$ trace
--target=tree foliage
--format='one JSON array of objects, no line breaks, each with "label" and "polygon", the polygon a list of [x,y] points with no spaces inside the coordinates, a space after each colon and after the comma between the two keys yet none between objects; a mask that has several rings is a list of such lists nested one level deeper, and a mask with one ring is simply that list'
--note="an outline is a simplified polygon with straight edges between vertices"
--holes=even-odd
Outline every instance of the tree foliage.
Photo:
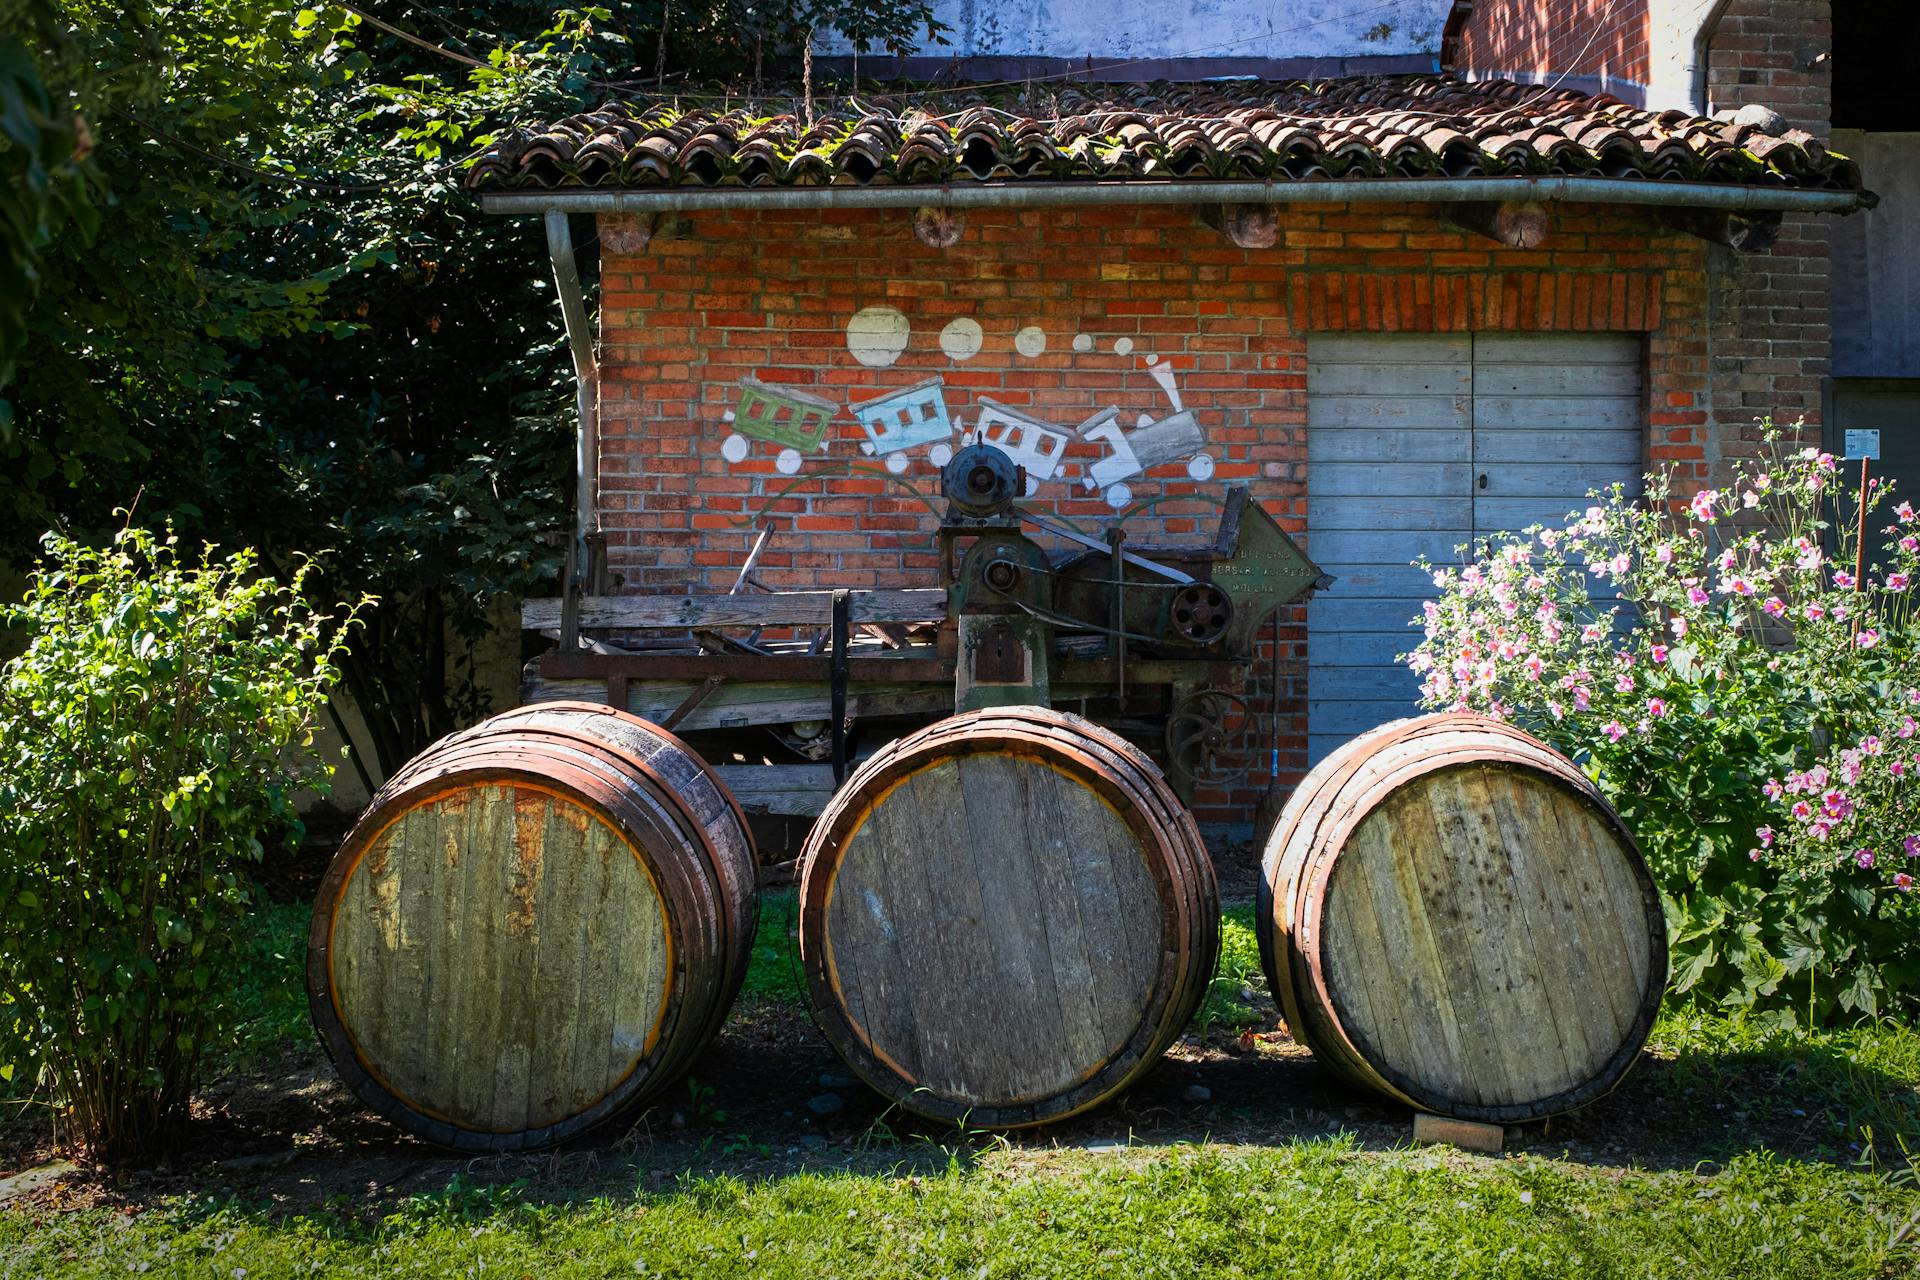
[{"label": "tree foliage", "polygon": [[[483,215],[458,186],[466,157],[500,129],[553,119],[631,91],[729,84],[777,69],[817,28],[840,25],[858,45],[888,44],[931,25],[924,0],[870,6],[807,0],[682,0],[560,11],[520,0],[397,7],[252,0],[0,0],[0,175],[26,174],[0,197],[9,271],[38,283],[22,292],[0,277],[0,394],[12,402],[12,430],[0,434],[0,527],[16,561],[48,525],[98,539],[115,527],[111,512],[142,492],[141,510],[223,544],[255,546],[282,573],[297,549],[320,549],[322,608],[370,592],[378,597],[342,666],[385,772],[482,707],[465,665],[495,601],[553,587],[570,494],[571,376],[538,226]],[[91,122],[91,155],[73,147],[80,121]]]},{"label": "tree foliage", "polygon": [[100,551],[54,536],[25,602],[6,619],[29,635],[27,651],[0,669],[0,937],[0,1078],[25,1069],[46,1086],[79,1148],[101,1160],[138,1159],[164,1143],[181,1122],[202,1049],[226,1027],[230,976],[250,897],[247,867],[260,859],[269,832],[296,833],[291,797],[301,782],[324,786],[327,768],[291,769],[288,752],[306,745],[335,674],[332,661],[343,634],[301,600],[310,566],[298,565],[285,587],[259,574],[252,555],[182,557],[178,542],[129,527]]}]

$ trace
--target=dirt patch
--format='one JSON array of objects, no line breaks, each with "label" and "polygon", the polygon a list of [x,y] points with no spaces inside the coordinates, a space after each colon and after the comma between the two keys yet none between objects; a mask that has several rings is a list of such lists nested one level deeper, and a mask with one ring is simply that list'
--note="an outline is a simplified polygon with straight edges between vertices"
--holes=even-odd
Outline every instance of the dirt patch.
[{"label": "dirt patch", "polygon": [[[801,1009],[746,1000],[684,1081],[623,1125],[553,1152],[477,1159],[453,1156],[415,1141],[361,1106],[317,1049],[292,1054],[271,1069],[220,1080],[195,1100],[190,1140],[167,1164],[114,1174],[83,1168],[46,1181],[14,1202],[40,1212],[103,1205],[137,1210],[186,1193],[224,1197],[292,1213],[328,1204],[376,1217],[410,1195],[442,1191],[456,1177],[480,1185],[518,1184],[526,1196],[558,1200],[669,1187],[682,1176],[727,1173],[753,1182],[808,1170],[933,1172],[1002,1142],[1017,1150],[1100,1149],[1193,1142],[1272,1144],[1347,1132],[1363,1147],[1392,1148],[1411,1139],[1408,1110],[1342,1084],[1277,1029],[1242,1035],[1226,1029],[1183,1040],[1145,1080],[1117,1101],[1065,1123],[997,1138],[919,1121],[854,1081]],[[1509,1132],[1508,1148],[1599,1165],[1686,1168],[1764,1146],[1792,1158],[1845,1159],[1846,1125],[1777,1062],[1755,1061],[1751,1073],[1720,1079],[1719,1090],[1746,1103],[1697,1096],[1671,1060],[1649,1056],[1614,1094],[1573,1115]],[[0,1177],[56,1158],[43,1112],[0,1124]],[[1277,1026],[1269,1002],[1262,1027]]]}]

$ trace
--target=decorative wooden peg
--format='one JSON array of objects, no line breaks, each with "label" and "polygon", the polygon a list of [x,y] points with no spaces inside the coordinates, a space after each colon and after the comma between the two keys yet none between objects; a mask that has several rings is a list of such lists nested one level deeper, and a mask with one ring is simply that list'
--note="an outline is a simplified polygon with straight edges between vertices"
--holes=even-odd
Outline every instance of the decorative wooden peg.
[{"label": "decorative wooden peg", "polygon": [[1528,249],[1535,248],[1544,242],[1549,229],[1549,216],[1545,205],[1535,201],[1508,201],[1496,204],[1489,202],[1456,203],[1447,208],[1447,219],[1461,228],[1494,240],[1508,247]]},{"label": "decorative wooden peg", "polygon": [[1776,241],[1782,214],[1778,211],[1756,211],[1734,212],[1705,209],[1670,208],[1658,210],[1658,219],[1663,225],[1713,243],[1726,246],[1742,252],[1761,252],[1771,248]]},{"label": "decorative wooden peg", "polygon": [[1202,205],[1200,215],[1203,222],[1218,231],[1236,246],[1245,249],[1272,249],[1280,240],[1279,216],[1275,206],[1264,204]]},{"label": "decorative wooden peg", "polygon": [[914,211],[912,223],[915,237],[928,247],[945,250],[959,241],[965,229],[965,215],[957,210],[933,206],[921,206]]},{"label": "decorative wooden peg", "polygon": [[657,227],[657,216],[652,214],[613,214],[600,216],[598,229],[602,250],[617,255],[635,255],[645,251],[653,238]]}]

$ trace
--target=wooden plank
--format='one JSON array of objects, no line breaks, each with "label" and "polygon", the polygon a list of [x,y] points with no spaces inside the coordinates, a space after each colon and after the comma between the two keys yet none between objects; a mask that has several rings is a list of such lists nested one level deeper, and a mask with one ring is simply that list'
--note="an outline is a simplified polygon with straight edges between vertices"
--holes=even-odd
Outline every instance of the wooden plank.
[{"label": "wooden plank", "polygon": [[[1382,531],[1377,529],[1323,530],[1311,534],[1306,548],[1316,563],[1324,567],[1341,564],[1407,565],[1423,556],[1436,563],[1452,563],[1456,558],[1456,549],[1471,539],[1471,529],[1463,526],[1433,530],[1400,530]],[[1338,576],[1338,570],[1329,567],[1328,571]],[[1338,581],[1331,590],[1340,590]]]},{"label": "wooden plank", "polygon": [[[1418,704],[1420,677],[1404,664],[1386,663],[1368,666],[1309,666],[1309,701],[1386,702],[1410,710]],[[1413,647],[1412,642],[1407,642],[1407,650]]]},{"label": "wooden plank", "polygon": [[1310,448],[1315,433],[1335,431],[1381,433],[1465,430],[1471,423],[1473,410],[1472,396],[1464,389],[1450,396],[1418,395],[1324,395],[1310,385],[1307,426]]},{"label": "wooden plank", "polygon": [[830,764],[734,764],[715,766],[717,771],[745,812],[792,816],[818,816],[837,789]]},{"label": "wooden plank", "polygon": [[1404,561],[1384,564],[1321,564],[1321,568],[1334,575],[1338,581],[1323,596],[1330,599],[1387,598],[1420,600],[1433,597],[1434,590],[1430,573]]},{"label": "wooden plank", "polygon": [[1393,359],[1373,363],[1327,364],[1314,362],[1310,357],[1308,372],[1309,386],[1316,397],[1349,396],[1371,398],[1383,396],[1436,397],[1447,399],[1471,393],[1473,386],[1473,370],[1466,364],[1418,363]]},{"label": "wooden plank", "polygon": [[1350,630],[1386,632],[1396,629],[1396,625],[1406,628],[1411,637],[1418,638],[1420,631],[1412,622],[1422,616],[1421,599],[1375,599],[1365,598],[1341,599],[1329,593],[1315,596],[1308,606],[1308,621],[1310,629],[1326,632],[1344,632]]},{"label": "wooden plank", "polygon": [[1639,368],[1642,361],[1642,343],[1638,335],[1613,333],[1516,333],[1483,332],[1473,335],[1473,359],[1481,364],[1619,365]]},{"label": "wooden plank", "polygon": [[[827,719],[832,701],[826,682],[728,682],[702,701],[677,728],[678,732],[741,726],[782,724]],[[949,685],[904,685],[868,682],[849,684],[847,708],[851,716],[914,715],[952,708],[952,691]],[[698,686],[689,682],[635,681],[629,683],[627,711],[658,724]],[[604,682],[591,679],[550,679],[532,672],[522,681],[522,703],[574,700],[605,702]]]},{"label": "wooden plank", "polygon": [[1403,363],[1434,363],[1465,364],[1471,359],[1474,337],[1468,334],[1445,334],[1318,333],[1308,336],[1309,361],[1327,364],[1371,363],[1386,360],[1397,360]]},{"label": "wooden plank", "polygon": [[1477,501],[1484,505],[1489,499],[1542,498],[1564,500],[1570,495],[1583,495],[1592,490],[1604,490],[1616,483],[1622,484],[1629,495],[1638,494],[1642,487],[1639,467],[1598,464],[1542,462],[1484,463],[1473,469],[1488,479]]},{"label": "wooden plank", "polygon": [[1638,396],[1641,384],[1639,365],[1485,362],[1476,361],[1472,374],[1472,390],[1475,397],[1506,396],[1600,398]]},{"label": "wooden plank", "polygon": [[1328,644],[1309,651],[1309,669],[1350,667],[1373,668],[1396,666],[1396,654],[1412,651],[1422,639],[1422,632],[1414,627],[1402,630],[1373,632],[1353,631],[1343,633],[1338,644]]},{"label": "wooden plank", "polygon": [[1595,426],[1585,429],[1543,429],[1530,425],[1524,429],[1510,430],[1479,429],[1474,433],[1472,455],[1475,462],[1484,464],[1517,463],[1573,463],[1614,468],[1638,476],[1645,460],[1643,432],[1637,427],[1625,430]]},{"label": "wooden plank", "polygon": [[1323,462],[1312,465],[1310,482],[1315,495],[1322,498],[1391,496],[1426,497],[1436,494],[1464,492],[1474,481],[1473,467],[1463,458],[1457,462],[1439,463],[1411,463],[1387,461]]},{"label": "wooden plank", "polygon": [[1310,529],[1387,530],[1465,530],[1472,527],[1473,500],[1463,491],[1457,498],[1436,496],[1379,498],[1321,497],[1313,493],[1311,478],[1309,484],[1308,523]]},{"label": "wooden plank", "polygon": [[[833,591],[805,591],[754,595],[652,596],[589,596],[580,600],[580,626],[593,629],[669,629],[803,625],[826,625],[830,622]],[[853,591],[850,600],[852,622],[938,623],[946,618],[946,592],[938,588]],[[547,630],[559,626],[562,601],[557,598],[528,598],[522,603],[522,627],[526,630]]]},{"label": "wooden plank", "polygon": [[1472,452],[1470,432],[1458,429],[1416,430],[1397,428],[1390,430],[1374,428],[1356,430],[1322,427],[1317,429],[1310,424],[1307,437],[1309,467],[1317,473],[1331,463],[1456,463],[1466,461]]},{"label": "wooden plank", "polygon": [[1647,426],[1645,405],[1639,395],[1579,397],[1484,394],[1471,401],[1475,434],[1518,430],[1547,432],[1568,431],[1583,436],[1589,432],[1625,431],[1641,438]]}]

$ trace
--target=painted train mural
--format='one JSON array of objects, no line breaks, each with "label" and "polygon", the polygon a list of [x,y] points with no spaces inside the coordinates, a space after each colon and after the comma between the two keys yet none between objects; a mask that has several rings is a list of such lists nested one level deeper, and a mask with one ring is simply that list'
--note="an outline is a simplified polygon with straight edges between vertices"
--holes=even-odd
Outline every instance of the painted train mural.
[{"label": "painted train mural", "polygon": [[[979,441],[999,449],[1025,469],[1030,498],[1049,482],[1074,483],[1120,510],[1132,500],[1130,481],[1152,468],[1182,462],[1192,480],[1211,479],[1216,464],[1196,415],[1184,406],[1173,365],[1148,354],[1143,365],[1165,394],[1168,410],[1160,416],[1140,412],[1129,424],[1118,407],[1103,408],[1074,426],[1052,422],[982,395],[971,405],[972,421],[949,409],[943,379],[937,375],[846,407],[866,436],[859,449],[899,475],[917,454],[936,467],[943,466],[959,446]],[[831,424],[841,416],[842,405],[811,390],[749,378],[740,380],[738,400],[723,416],[730,430],[719,451],[729,463],[739,463],[763,449],[773,449],[778,472],[796,474],[805,461],[829,448]],[[847,350],[869,368],[890,366],[907,347],[911,322],[897,309],[881,306],[857,311],[847,326]],[[940,334],[940,349],[956,363],[970,359],[981,350],[984,335],[978,321],[963,317],[949,322]],[[1030,359],[1044,353],[1048,338],[1040,328],[1029,325],[1014,335],[1015,352]],[[1101,457],[1080,467],[1078,476],[1067,476],[1066,453],[1076,439],[1099,446]],[[1115,356],[1132,358],[1133,340],[1121,336],[1110,344]],[[1091,352],[1096,343],[1089,334],[1074,336],[1074,351]]]}]

